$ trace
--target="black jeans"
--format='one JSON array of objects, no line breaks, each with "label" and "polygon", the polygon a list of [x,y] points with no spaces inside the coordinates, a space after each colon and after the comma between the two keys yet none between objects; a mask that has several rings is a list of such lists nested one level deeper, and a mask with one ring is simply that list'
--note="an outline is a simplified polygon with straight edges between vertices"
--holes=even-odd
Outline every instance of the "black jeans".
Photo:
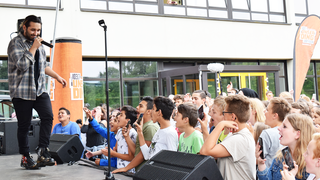
[{"label": "black jeans", "polygon": [[48,93],[44,93],[38,97],[37,97],[35,101],[30,100],[26,100],[18,98],[13,98],[12,100],[15,110],[18,121],[18,129],[17,133],[19,148],[19,153],[25,155],[30,152],[29,148],[28,137],[28,131],[31,124],[32,116],[32,109],[34,108],[38,113],[41,121],[40,130],[39,143],[38,147],[48,147],[52,128],[52,124],[53,116],[51,102]]}]

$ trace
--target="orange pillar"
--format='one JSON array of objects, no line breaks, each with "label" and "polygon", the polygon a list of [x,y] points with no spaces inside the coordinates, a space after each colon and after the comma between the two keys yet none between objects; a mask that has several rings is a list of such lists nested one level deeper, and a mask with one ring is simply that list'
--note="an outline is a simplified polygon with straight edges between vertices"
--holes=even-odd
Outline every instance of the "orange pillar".
[{"label": "orange pillar", "polygon": [[54,117],[53,123],[53,127],[59,122],[58,117],[59,108],[64,107],[70,111],[71,116],[70,120],[75,122],[78,119],[83,119],[83,111],[82,109],[84,96],[83,98],[82,64],[82,47],[81,40],[70,38],[59,38],[61,39],[56,39],[54,57],[53,65],[52,69],[67,81],[67,86],[63,89],[61,84],[56,81],[55,79],[51,78],[51,91],[50,95]]}]

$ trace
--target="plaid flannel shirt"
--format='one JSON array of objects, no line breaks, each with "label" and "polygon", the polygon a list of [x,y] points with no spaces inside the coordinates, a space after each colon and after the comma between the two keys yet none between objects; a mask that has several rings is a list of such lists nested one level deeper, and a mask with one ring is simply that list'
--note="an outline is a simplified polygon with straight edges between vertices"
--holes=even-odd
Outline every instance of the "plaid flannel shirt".
[{"label": "plaid flannel shirt", "polygon": [[35,60],[32,54],[29,50],[34,42],[27,40],[20,32],[17,37],[13,38],[10,42],[7,50],[8,56],[8,78],[10,94],[10,98],[19,98],[27,100],[36,100],[36,97],[39,96],[46,91],[45,68],[49,65],[46,61],[46,54],[42,44],[39,48],[39,67],[40,69],[38,83],[38,89],[36,92],[36,88],[34,76],[34,66]]}]

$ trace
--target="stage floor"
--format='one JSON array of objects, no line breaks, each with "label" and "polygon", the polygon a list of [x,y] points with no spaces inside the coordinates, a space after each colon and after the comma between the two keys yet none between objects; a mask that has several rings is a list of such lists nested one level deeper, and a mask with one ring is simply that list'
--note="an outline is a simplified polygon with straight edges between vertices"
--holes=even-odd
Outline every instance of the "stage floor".
[{"label": "stage floor", "polygon": [[[71,180],[83,180],[81,179],[88,180],[101,180],[105,179],[104,170],[95,168],[89,163],[82,161],[81,160],[72,165],[65,164],[52,166],[44,167],[39,170],[27,170],[20,167],[21,155],[18,154],[14,155],[8,155],[2,154],[0,157],[0,180],[12,180],[21,179],[36,180],[40,179],[51,180],[62,180],[66,179]],[[125,176],[121,174],[114,174],[115,179],[124,180],[131,180],[132,177]],[[37,154],[32,154],[35,160],[37,158]]]}]

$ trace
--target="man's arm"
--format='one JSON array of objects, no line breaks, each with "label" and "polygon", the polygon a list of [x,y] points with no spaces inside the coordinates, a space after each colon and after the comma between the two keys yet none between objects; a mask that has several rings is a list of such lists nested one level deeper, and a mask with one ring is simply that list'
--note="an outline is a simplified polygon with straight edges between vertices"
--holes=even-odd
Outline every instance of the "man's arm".
[{"label": "man's arm", "polygon": [[[91,124],[95,131],[105,138],[108,139],[108,133],[107,128],[104,128],[101,126],[100,125],[95,119],[94,117],[91,121],[88,120],[90,124]],[[112,132],[110,130],[110,136]]]},{"label": "man's arm", "polygon": [[33,55],[32,52],[28,51],[26,51],[25,46],[22,41],[23,40],[19,40],[15,39],[16,40],[12,40],[9,44],[7,52],[8,54],[8,60],[9,66],[11,63],[12,68],[18,68],[20,71],[25,72],[29,67],[33,65],[35,61],[34,56],[35,52],[35,50]]},{"label": "man's arm", "polygon": [[211,156],[217,158],[226,157],[231,156],[231,155],[224,146],[220,144],[216,144],[216,143],[223,128],[227,127],[230,128],[236,128],[237,123],[230,121],[221,121],[216,127],[205,141],[200,151],[201,156],[202,155],[206,155]]},{"label": "man's arm", "polygon": [[117,169],[111,172],[113,173],[126,172],[131,169],[136,167],[141,164],[144,160],[144,158],[141,151],[137,154],[137,155],[126,167]]},{"label": "man's arm", "polygon": [[203,136],[203,141],[206,141],[207,137],[208,139],[209,134],[207,126],[208,121],[208,117],[206,113],[204,113],[204,117],[203,120],[200,120],[198,117],[197,119],[201,126],[201,131],[199,132],[202,132]]},{"label": "man's arm", "polygon": [[67,83],[67,81],[60,76],[48,66],[45,68],[45,74],[46,74],[57,80],[59,83],[63,85],[63,88],[66,87]]},{"label": "man's arm", "polygon": [[[134,157],[134,156],[129,150],[129,154],[122,154],[115,151],[111,149],[110,150],[110,154],[112,157],[116,157],[127,161],[131,161]],[[108,156],[108,149],[103,149],[101,150],[104,155],[107,156]]]},{"label": "man's arm", "polygon": [[[126,172],[131,169],[136,167],[141,164],[144,160],[144,158],[142,152],[140,151],[134,158],[126,167],[117,169],[111,172],[113,173]],[[150,141],[146,141],[146,143],[149,147],[151,143]]]},{"label": "man's arm", "polygon": [[88,158],[90,158],[97,155],[101,155],[102,153],[102,152],[100,149],[99,151],[91,152],[92,151],[87,151],[86,156]]}]

